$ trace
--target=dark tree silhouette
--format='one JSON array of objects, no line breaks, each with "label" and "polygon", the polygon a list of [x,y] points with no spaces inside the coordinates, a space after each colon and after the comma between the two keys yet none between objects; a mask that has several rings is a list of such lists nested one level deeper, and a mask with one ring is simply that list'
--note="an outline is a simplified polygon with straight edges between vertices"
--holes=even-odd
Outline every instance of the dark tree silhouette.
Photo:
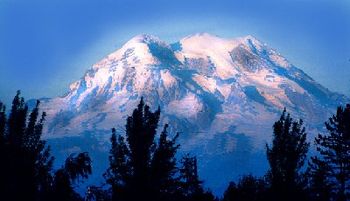
[{"label": "dark tree silhouette", "polygon": [[336,114],[331,117],[325,124],[326,128],[328,131],[328,135],[324,135],[320,134],[316,137],[315,142],[317,150],[321,157],[312,157],[312,169],[317,172],[312,176],[317,176],[318,179],[322,179],[324,182],[320,190],[331,187],[333,193],[335,194],[334,199],[338,201],[350,200],[350,196],[349,192],[350,188],[350,106],[349,104],[344,108],[338,106]]},{"label": "dark tree silhouette", "polygon": [[107,184],[112,185],[112,200],[125,200],[127,195],[128,190],[131,177],[132,169],[129,158],[130,154],[129,150],[125,142],[124,137],[120,135],[116,136],[116,131],[113,127],[112,132],[111,143],[112,147],[111,147],[109,159],[110,165],[105,174],[104,174]]},{"label": "dark tree silhouette", "polygon": [[273,125],[273,139],[272,146],[267,145],[267,156],[270,167],[268,175],[271,183],[271,188],[275,200],[301,200],[304,196],[302,191],[303,187],[300,183],[300,170],[304,164],[309,145],[306,141],[306,134],[302,120],[294,121],[290,116],[290,114],[286,114],[285,108],[279,120]]},{"label": "dark tree silhouette", "polygon": [[331,171],[331,167],[325,162],[318,157],[316,156],[315,156],[311,158],[311,162],[309,162],[309,166],[307,172],[308,185],[309,195],[310,199],[314,201],[327,201],[331,200],[332,196],[332,184],[329,177],[328,176],[328,172]]},{"label": "dark tree silhouette", "polygon": [[107,184],[111,185],[112,200],[132,201],[139,200],[169,201],[182,200],[214,200],[212,194],[203,190],[198,177],[197,168],[197,163],[195,158],[187,157],[183,158],[183,168],[177,168],[176,154],[179,146],[176,142],[178,135],[177,133],[172,139],[168,135],[168,125],[165,125],[157,141],[156,136],[160,112],[159,108],[155,112],[151,112],[149,107],[145,105],[142,98],[140,103],[127,120],[126,129],[126,140],[120,135],[116,136],[116,130],[112,128],[112,133],[111,142],[112,146],[109,157],[110,165],[107,171],[104,175],[106,179]]},{"label": "dark tree silhouette", "polygon": [[86,178],[87,174],[91,173],[91,161],[86,153],[79,154],[77,157],[69,157],[66,162],[65,168],[57,171],[53,177],[52,172],[52,166],[54,158],[50,155],[50,147],[46,146],[46,142],[41,139],[46,113],[39,114],[39,100],[31,112],[28,111],[28,107],[18,91],[13,100],[11,110],[8,118],[6,117],[5,106],[0,102],[0,196],[0,200],[5,201],[21,200],[32,201],[64,200],[69,201],[75,199],[56,199],[63,194],[57,192],[59,184],[65,183],[67,188],[60,192],[74,192],[70,183],[80,177]]},{"label": "dark tree silhouette", "polygon": [[181,187],[182,195],[185,197],[181,200],[192,201],[212,201],[216,199],[210,191],[204,189],[202,185],[203,182],[199,179],[198,173],[197,162],[197,158],[193,157],[188,154],[187,154],[182,158],[181,162],[180,175],[181,183]]},{"label": "dark tree silhouette", "polygon": [[39,100],[35,107],[28,116],[28,108],[23,98],[20,97],[20,93],[19,90],[13,100],[9,118],[6,118],[5,107],[1,103],[0,112],[0,158],[1,162],[0,175],[0,193],[4,200],[40,200],[46,193],[47,188],[49,188],[51,177],[50,173],[52,165],[53,159],[49,152],[49,147],[45,146],[45,141],[41,140],[43,123],[45,118],[45,113],[42,113],[40,118],[38,121],[39,113]]},{"label": "dark tree silhouette", "polygon": [[84,179],[88,178],[92,171],[91,166],[91,160],[88,153],[84,152],[79,154],[76,156],[72,154],[66,159],[64,167],[56,171],[54,177],[52,193],[50,199],[50,200],[55,201],[63,201],[61,200],[70,201],[74,201],[83,200],[80,195],[75,192],[73,187],[73,183],[81,178]]},{"label": "dark tree silhouette", "polygon": [[264,201],[269,199],[267,197],[268,185],[264,179],[257,178],[251,175],[247,175],[245,176],[244,176],[239,180],[237,185],[233,182],[230,183],[227,189],[224,194],[223,201]]},{"label": "dark tree silhouette", "polygon": [[166,124],[161,134],[160,135],[158,145],[153,155],[151,162],[151,173],[152,187],[155,192],[153,192],[155,196],[154,196],[156,200],[160,200],[164,201],[177,195],[178,191],[178,179],[174,177],[177,172],[177,164],[176,160],[175,155],[179,147],[180,146],[176,144],[176,140],[180,134],[176,134],[173,139],[169,140],[167,132],[168,125]]},{"label": "dark tree silhouette", "polygon": [[110,201],[112,200],[111,196],[111,192],[108,190],[104,189],[101,187],[93,186],[89,186],[86,193],[85,197],[85,201]]},{"label": "dark tree silhouette", "polygon": [[[345,107],[338,107],[337,112],[325,123],[328,134],[319,134],[315,139],[316,147],[318,154],[310,159],[305,174],[303,169],[309,145],[306,141],[306,134],[302,119],[296,122],[284,110],[280,118],[273,126],[273,140],[271,145],[267,145],[267,157],[270,168],[265,178],[258,178],[251,175],[243,176],[237,183],[231,182],[224,194],[223,201],[297,201],[345,201],[350,199],[350,104]],[[204,189],[203,183],[199,178],[196,158],[187,154],[178,162],[175,157],[180,146],[177,143],[178,133],[171,139],[168,134],[168,124],[164,126],[160,136],[156,137],[160,114],[160,108],[152,113],[142,98],[140,103],[127,120],[125,136],[116,134],[116,130],[112,128],[111,147],[109,158],[109,167],[104,175],[108,187],[104,186],[100,187],[92,186],[88,188],[85,200],[104,201],[137,201],[142,200],[165,201],[212,201],[217,200],[210,191]],[[0,200],[9,201],[15,200],[38,201],[80,201],[84,200],[74,189],[75,185],[83,179],[88,178],[92,171],[91,159],[86,151],[77,155],[73,154],[68,157],[62,167],[53,173],[52,166],[54,158],[50,155],[50,148],[41,138],[46,114],[39,112],[39,100],[31,112],[18,91],[13,101],[9,115],[7,115],[5,106],[0,101]]]},{"label": "dark tree silhouette", "polygon": [[152,152],[151,148],[154,146],[154,140],[156,133],[157,128],[160,114],[160,109],[154,112],[151,112],[149,106],[145,105],[142,97],[137,109],[134,110],[132,116],[127,117],[126,132],[126,138],[129,146],[130,152],[130,163],[132,168],[132,172],[130,183],[133,193],[130,194],[132,200],[137,200],[150,198],[151,187],[150,176],[150,164]]},{"label": "dark tree silhouette", "polygon": [[238,191],[237,186],[235,182],[230,182],[227,188],[224,193],[222,200],[223,201],[235,201],[237,198],[239,194]]},{"label": "dark tree silhouette", "polygon": [[5,139],[5,133],[6,117],[6,109],[5,105],[1,102],[0,103],[0,148],[3,148],[4,147]]},{"label": "dark tree silhouette", "polygon": [[[155,138],[157,130],[160,113],[159,108],[156,112],[151,112],[149,106],[145,105],[143,99],[141,99],[140,103],[129,118],[128,116],[126,127],[126,141],[121,135],[117,136],[113,128],[111,140],[112,146],[109,159],[110,161],[110,166],[104,176],[105,176],[107,183],[112,186],[112,199],[115,200],[127,200],[126,201],[154,199],[160,195],[161,191],[156,186],[161,187],[160,186],[164,187],[166,181],[159,182],[166,173],[160,171],[168,171],[159,165],[159,160],[163,160],[163,162],[172,162],[175,154],[159,153],[158,148],[167,151],[165,146],[169,146],[172,144],[166,139],[159,144],[159,147],[155,142]],[[161,138],[167,137],[165,128]],[[151,174],[154,169],[158,169],[157,174]],[[165,163],[164,165],[169,165]]]},{"label": "dark tree silhouette", "polygon": [[196,157],[192,157],[188,154],[187,154],[182,158],[181,162],[182,166],[180,170],[181,177],[182,183],[182,190],[185,195],[186,196],[190,196],[198,194],[202,192],[202,181],[200,181],[198,174],[197,164],[197,160]]}]

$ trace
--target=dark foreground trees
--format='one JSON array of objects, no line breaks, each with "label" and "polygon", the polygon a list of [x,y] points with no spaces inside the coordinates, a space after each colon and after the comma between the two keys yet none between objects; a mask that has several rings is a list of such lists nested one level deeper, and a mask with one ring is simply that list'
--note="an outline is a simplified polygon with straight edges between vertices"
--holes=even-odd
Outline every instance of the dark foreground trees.
[{"label": "dark foreground trees", "polygon": [[272,144],[267,146],[267,157],[270,167],[265,177],[263,178],[257,178],[250,175],[244,176],[239,180],[238,184],[230,183],[224,195],[223,201],[268,201],[293,201],[297,200],[300,201],[308,199],[305,188],[303,174],[301,170],[304,165],[309,146],[309,145],[306,141],[306,134],[302,120],[296,121],[291,118],[289,113],[288,115],[285,109],[280,118],[273,126],[273,135]]},{"label": "dark foreground trees", "polygon": [[223,199],[223,201],[265,201],[270,200],[268,192],[268,186],[267,182],[263,179],[255,177],[251,175],[246,175],[239,179],[238,183],[231,182],[228,187],[224,194]]},{"label": "dark foreground trees", "polygon": [[[270,166],[269,172],[267,174],[267,180],[260,179],[249,176],[245,176],[236,184],[231,182],[224,195],[223,201],[260,200],[267,200],[286,201],[290,200],[327,201],[345,201],[350,200],[350,104],[345,107],[338,107],[336,114],[331,117],[325,124],[328,134],[319,134],[315,139],[315,143],[317,154],[311,158],[307,166],[304,164],[309,145],[306,141],[306,134],[301,120],[299,121],[293,121],[289,114],[284,111],[280,119],[274,125],[273,142],[271,147],[267,146],[267,156]],[[300,171],[304,168],[308,170],[304,172]]]},{"label": "dark foreground trees", "polygon": [[51,177],[50,173],[52,166],[53,158],[49,153],[49,147],[45,147],[45,141],[41,140],[41,136],[43,124],[45,117],[45,113],[39,114],[39,101],[28,117],[28,107],[25,103],[23,98],[20,97],[19,91],[13,100],[11,111],[9,116],[7,119],[5,112],[5,108],[1,103],[2,107],[0,117],[0,159],[1,163],[0,168],[0,193],[6,200],[36,200],[46,193],[45,190],[49,188]]},{"label": "dark foreground trees", "polygon": [[[198,177],[197,162],[196,158],[187,155],[177,164],[176,155],[179,146],[176,142],[178,134],[170,139],[168,135],[168,125],[164,126],[159,138],[156,138],[160,111],[151,112],[149,107],[142,101],[127,120],[125,137],[116,134],[116,129],[112,130],[110,157],[110,166],[105,174],[106,182],[112,189],[106,189],[102,187],[89,187],[85,200],[117,200],[130,201],[143,200],[166,201],[180,200],[187,201],[214,200],[214,196],[209,192],[203,189],[202,184]],[[0,199],[6,201],[14,200],[37,201],[69,201],[84,200],[81,196],[74,191],[74,183],[80,179],[86,179],[91,173],[92,162],[88,154],[84,152],[77,155],[72,155],[67,158],[63,166],[59,169],[54,171],[52,167],[54,159],[50,152],[50,148],[41,137],[46,114],[39,114],[39,100],[33,110],[29,112],[28,107],[18,91],[14,99],[10,113],[7,118],[5,106],[0,102]]]},{"label": "dark foreground trees", "polygon": [[310,169],[311,183],[310,187],[312,195],[315,200],[324,200],[331,199],[338,201],[343,201],[350,200],[350,105],[346,105],[346,108],[338,107],[336,114],[331,117],[325,124],[328,134],[320,134],[316,137],[315,144],[319,155],[311,158]]},{"label": "dark foreground trees", "polygon": [[[92,161],[87,153],[73,154],[68,157],[62,167],[57,170],[51,169],[54,159],[51,155],[49,146],[41,139],[46,113],[39,113],[40,101],[30,112],[24,100],[18,92],[13,101],[9,115],[6,114],[5,106],[0,102],[0,200],[7,201],[17,200],[34,201],[76,201],[80,200],[117,201],[140,201],[144,200],[161,201],[212,201],[217,199],[211,193],[203,188],[202,182],[198,177],[197,158],[186,154],[180,160],[176,160],[179,147],[177,143],[178,134],[169,138],[168,125],[164,125],[158,137],[157,132],[160,114],[160,109],[153,112],[142,100],[127,121],[125,135],[120,135],[112,128],[111,145],[109,157],[110,166],[104,175],[107,185],[99,187],[89,187],[85,198],[73,190],[75,185],[80,179],[85,179],[91,174]],[[237,183],[231,182],[224,194],[223,201],[301,201],[305,200],[316,201],[345,201],[350,199],[350,104],[345,107],[339,107],[334,115],[325,123],[328,134],[318,134],[315,140],[317,154],[305,165],[309,145],[306,140],[306,133],[301,120],[295,121],[284,110],[280,118],[273,126],[273,135],[272,144],[267,146],[267,157],[270,167],[265,177],[259,178],[251,175],[243,176]]]},{"label": "dark foreground trees", "polygon": [[[86,177],[91,171],[90,157],[85,153],[76,157],[69,157],[64,167],[53,174],[52,167],[54,158],[50,154],[50,150],[45,141],[41,139],[44,121],[46,114],[44,113],[39,114],[39,100],[36,105],[30,113],[24,99],[20,96],[20,92],[18,92],[13,100],[11,110],[9,116],[7,117],[4,104],[0,103],[0,200],[5,201],[21,200],[30,201],[42,200],[44,201],[53,200],[62,193],[58,193],[58,184],[65,189],[65,193],[73,192],[73,187],[69,184],[79,176]],[[82,199],[78,196],[67,196],[65,200],[69,201]]]},{"label": "dark foreground trees", "polygon": [[185,156],[182,160],[179,168],[175,157],[179,146],[176,142],[178,135],[177,133],[172,139],[168,135],[168,125],[165,125],[157,141],[156,136],[160,113],[159,109],[152,113],[149,108],[141,99],[140,103],[131,116],[127,118],[126,131],[126,138],[116,134],[116,130],[112,128],[112,134],[111,141],[112,147],[110,153],[110,166],[105,175],[106,181],[111,187],[111,199],[114,201],[118,200],[127,201],[145,200],[164,201],[181,200],[186,201],[213,200],[214,196],[210,193],[204,190],[198,177],[197,166],[197,161],[195,157]]},{"label": "dark foreground trees", "polygon": [[90,175],[92,171],[91,166],[91,160],[88,153],[84,152],[77,155],[71,154],[66,160],[64,166],[56,171],[53,178],[52,187],[52,191],[49,200],[56,201],[60,201],[65,200],[69,201],[78,200],[82,200],[79,194],[74,191],[72,184],[80,178],[85,179]]},{"label": "dark foreground trees", "polygon": [[306,141],[306,134],[302,120],[294,121],[290,116],[290,114],[286,114],[286,110],[284,110],[280,118],[273,126],[273,139],[271,147],[267,145],[267,158],[271,169],[268,172],[268,178],[271,185],[272,200],[283,200],[287,201],[302,200],[306,199],[305,193],[303,193],[303,185],[300,173],[301,169],[304,165],[309,146],[309,145]]}]

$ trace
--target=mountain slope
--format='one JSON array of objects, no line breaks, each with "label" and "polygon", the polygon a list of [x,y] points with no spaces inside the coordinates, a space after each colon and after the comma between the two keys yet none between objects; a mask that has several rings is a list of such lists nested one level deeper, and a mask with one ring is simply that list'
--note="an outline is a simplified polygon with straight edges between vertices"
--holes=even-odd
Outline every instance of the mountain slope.
[{"label": "mountain slope", "polygon": [[[322,122],[335,111],[335,107],[348,101],[346,97],[332,92],[319,84],[301,70],[295,67],[277,52],[258,40],[251,36],[234,39],[224,39],[204,33],[189,36],[173,44],[168,44],[153,36],[147,35],[136,36],[119,49],[97,63],[79,80],[71,84],[69,92],[61,97],[43,100],[42,109],[48,113],[47,138],[51,139],[75,137],[94,136],[104,143],[109,137],[111,127],[117,127],[122,134],[126,118],[132,111],[142,96],[149,105],[154,109],[160,106],[162,111],[161,125],[169,122],[174,131],[181,132],[182,150],[192,152],[200,156],[201,171],[205,178],[212,181],[210,185],[220,188],[229,179],[243,170],[261,173],[266,165],[263,153],[265,143],[270,140],[272,123],[277,119],[284,107],[294,116],[305,120],[310,131],[322,129]],[[223,174],[214,178],[209,172],[215,170]],[[257,164],[262,170],[253,170]]]}]

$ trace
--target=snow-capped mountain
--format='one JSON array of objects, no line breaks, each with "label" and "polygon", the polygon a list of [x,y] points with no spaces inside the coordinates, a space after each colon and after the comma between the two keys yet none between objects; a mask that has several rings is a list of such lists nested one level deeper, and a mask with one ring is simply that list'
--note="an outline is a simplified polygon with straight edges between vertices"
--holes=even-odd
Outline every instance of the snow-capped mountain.
[{"label": "snow-capped mountain", "polygon": [[[273,122],[277,120],[284,107],[295,117],[304,119],[310,132],[321,129],[324,121],[335,111],[335,107],[349,101],[346,97],[330,91],[319,84],[301,70],[294,66],[277,52],[255,38],[250,36],[233,39],[225,39],[204,33],[189,36],[173,44],[168,44],[154,36],[140,35],[133,38],[118,50],[110,54],[90,68],[81,79],[71,84],[68,93],[61,97],[43,100],[41,107],[48,115],[46,138],[53,139],[85,138],[87,136],[99,139],[100,147],[110,136],[110,128],[117,127],[122,134],[126,118],[133,110],[142,96],[153,109],[161,106],[161,125],[168,122],[173,130],[181,133],[182,150],[196,153],[202,162],[201,171],[205,178],[213,182],[209,185],[217,187],[224,186],[234,175],[251,172],[259,172],[263,170],[255,170],[256,166],[264,169],[264,144],[270,140]],[[215,175],[216,180],[211,178],[210,171],[218,171],[222,176]],[[240,166],[240,172],[234,172]]]}]

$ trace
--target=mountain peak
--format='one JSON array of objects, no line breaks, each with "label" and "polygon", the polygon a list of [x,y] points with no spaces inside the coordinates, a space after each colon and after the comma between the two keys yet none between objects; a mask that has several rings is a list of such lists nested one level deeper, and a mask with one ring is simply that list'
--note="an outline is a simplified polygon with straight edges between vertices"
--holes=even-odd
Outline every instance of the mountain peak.
[{"label": "mountain peak", "polygon": [[205,32],[201,32],[193,34],[190,35],[185,37],[184,39],[193,38],[219,38],[219,36],[215,35]]},{"label": "mountain peak", "polygon": [[240,38],[246,41],[250,40],[255,42],[262,43],[261,41],[254,36],[249,34],[250,35],[247,35]]},{"label": "mountain peak", "polygon": [[[346,98],[335,94],[314,81],[302,71],[290,64],[286,59],[251,35],[233,39],[225,39],[206,33],[200,33],[186,37],[177,43],[176,50],[152,35],[143,34],[135,36],[122,47],[99,62],[79,80],[71,85],[70,90],[65,96],[42,101],[41,109],[47,112],[47,125],[44,129],[47,137],[67,139],[70,141],[69,136],[80,137],[84,143],[81,148],[85,148],[94,153],[100,150],[107,150],[103,147],[111,127],[123,128],[126,119],[137,105],[140,97],[144,97],[146,102],[153,110],[160,106],[162,112],[160,126],[170,122],[172,129],[185,134],[180,136],[185,151],[200,153],[201,161],[209,168],[200,170],[205,174],[212,172],[212,167],[216,167],[219,161],[221,166],[231,167],[217,170],[222,174],[215,175],[215,182],[227,183],[227,175],[232,174],[231,162],[241,158],[250,158],[245,167],[254,172],[255,164],[260,164],[262,149],[271,136],[266,134],[272,133],[271,125],[278,118],[283,107],[287,108],[291,115],[308,120],[310,131],[318,132],[326,116],[330,116],[337,106],[350,101]],[[88,147],[89,140],[98,142]],[[102,162],[98,164],[106,164],[107,160]],[[233,153],[239,154],[232,158]],[[117,132],[124,133],[124,129]],[[245,151],[239,151],[241,147]]]},{"label": "mountain peak", "polygon": [[107,66],[110,66],[112,62],[121,61],[127,62],[126,61],[127,58],[131,58],[134,61],[138,61],[142,60],[143,62],[142,63],[146,65],[147,64],[152,64],[155,62],[153,56],[150,52],[150,51],[149,47],[154,45],[159,46],[169,47],[169,45],[163,41],[161,41],[158,37],[148,34],[140,34],[135,36],[125,43],[121,48],[110,54],[99,62],[94,65],[93,68],[96,69]]},{"label": "mountain peak", "polygon": [[153,42],[160,43],[165,43],[162,41],[157,37],[153,35],[149,34],[140,34],[135,36],[126,43],[127,44],[131,42],[132,43],[144,43],[148,44]]},{"label": "mountain peak", "polygon": [[255,50],[261,51],[262,50],[268,48],[266,44],[262,42],[258,39],[255,37],[251,35],[247,35],[236,39],[238,42],[239,43],[248,46],[250,49]]},{"label": "mountain peak", "polygon": [[203,43],[208,43],[220,41],[227,41],[226,39],[222,38],[218,37],[220,36],[209,34],[211,33],[201,32],[203,33],[198,33],[190,35],[186,37],[179,41],[182,42],[188,41],[192,43],[192,42]]},{"label": "mountain peak", "polygon": [[269,49],[266,44],[262,42],[254,36],[250,35],[245,36],[231,39],[223,38],[216,35],[214,35],[207,33],[197,33],[186,37],[181,40],[180,41],[183,46],[187,46],[191,49],[220,49],[226,51],[230,51],[234,48],[238,46],[243,45],[252,50],[253,51],[261,51],[264,49]]}]

